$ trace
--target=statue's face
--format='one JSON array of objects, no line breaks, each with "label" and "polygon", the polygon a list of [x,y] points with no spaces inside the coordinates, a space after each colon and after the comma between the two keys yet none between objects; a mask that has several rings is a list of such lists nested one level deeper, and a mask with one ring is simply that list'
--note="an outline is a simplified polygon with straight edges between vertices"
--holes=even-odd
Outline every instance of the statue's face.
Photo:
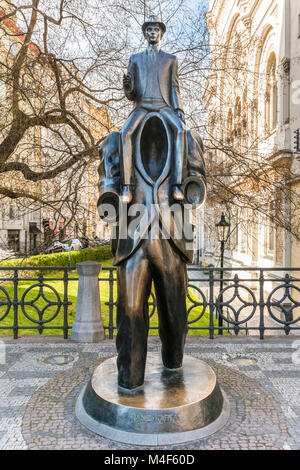
[{"label": "statue's face", "polygon": [[148,25],[146,29],[145,30],[144,34],[149,44],[154,45],[158,45],[161,40],[163,34],[162,30],[159,25],[160,24],[155,24],[153,25]]}]

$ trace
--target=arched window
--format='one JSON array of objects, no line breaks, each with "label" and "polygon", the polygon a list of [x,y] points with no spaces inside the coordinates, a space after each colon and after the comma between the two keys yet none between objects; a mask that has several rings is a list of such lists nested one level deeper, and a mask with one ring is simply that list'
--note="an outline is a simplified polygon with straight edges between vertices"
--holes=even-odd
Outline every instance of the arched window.
[{"label": "arched window", "polygon": [[209,138],[213,138],[211,137],[215,135],[216,118],[216,115],[214,114],[210,116],[209,123],[209,128],[208,130],[209,134]]},{"label": "arched window", "polygon": [[258,111],[258,103],[257,99],[253,99],[251,103],[251,130],[250,128],[251,133],[251,137],[254,141],[257,137],[257,129]]},{"label": "arched window", "polygon": [[239,97],[236,100],[234,112],[234,136],[236,144],[236,149],[240,151],[241,147],[242,124],[241,105],[241,101]]},{"label": "arched window", "polygon": [[232,140],[233,134],[233,116],[232,109],[230,109],[228,113],[227,122],[227,143],[228,145],[232,144],[233,138]]},{"label": "arched window", "polygon": [[263,225],[264,229],[264,252],[265,256],[274,254],[276,243],[276,224],[275,220],[276,212],[276,204],[274,200],[266,205],[266,213],[264,217]]},{"label": "arched window", "polygon": [[238,208],[236,207],[233,208],[232,227],[232,234],[231,241],[233,250],[237,251],[238,250],[239,236],[238,238],[239,230],[239,219]]},{"label": "arched window", "polygon": [[267,134],[269,134],[276,129],[278,122],[278,86],[276,68],[276,57],[274,53],[272,53],[269,58],[267,65],[266,82],[265,105],[265,129]]},{"label": "arched window", "polygon": [[243,98],[242,122],[242,141],[243,151],[247,150],[248,146],[248,134],[249,130],[248,119],[248,105],[247,98],[248,100],[247,86],[244,91]]}]

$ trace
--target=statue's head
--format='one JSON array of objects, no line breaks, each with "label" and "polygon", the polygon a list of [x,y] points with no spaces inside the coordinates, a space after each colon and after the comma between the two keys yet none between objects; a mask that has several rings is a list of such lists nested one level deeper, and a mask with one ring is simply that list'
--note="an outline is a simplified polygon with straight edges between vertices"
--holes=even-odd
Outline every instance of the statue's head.
[{"label": "statue's head", "polygon": [[145,37],[149,44],[155,45],[159,43],[163,36],[166,30],[166,26],[165,25],[157,16],[151,15],[147,21],[143,24],[142,29],[143,32]]}]

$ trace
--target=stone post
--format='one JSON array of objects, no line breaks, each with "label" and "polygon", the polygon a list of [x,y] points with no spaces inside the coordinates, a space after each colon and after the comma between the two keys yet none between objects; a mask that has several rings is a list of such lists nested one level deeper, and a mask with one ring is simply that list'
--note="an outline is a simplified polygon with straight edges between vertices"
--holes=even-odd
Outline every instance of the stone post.
[{"label": "stone post", "polygon": [[88,343],[98,342],[105,339],[105,333],[103,323],[101,316],[101,311],[99,285],[98,277],[101,269],[101,263],[93,261],[86,261],[76,264],[77,271],[79,275],[78,289],[75,320],[71,332],[71,340],[78,342],[90,342]]}]

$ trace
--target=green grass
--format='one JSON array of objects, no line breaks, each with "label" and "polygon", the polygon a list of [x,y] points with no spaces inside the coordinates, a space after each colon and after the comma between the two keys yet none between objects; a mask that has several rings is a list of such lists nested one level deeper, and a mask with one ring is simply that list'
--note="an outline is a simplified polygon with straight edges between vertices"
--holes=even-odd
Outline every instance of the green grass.
[{"label": "green grass", "polygon": [[[6,296],[1,287],[5,288],[12,300],[14,295],[12,281],[0,282],[0,326],[13,326],[13,305],[6,317],[2,319],[7,307],[1,303],[6,301]],[[62,280],[54,281],[47,281],[46,279],[50,277],[54,278],[63,276],[63,271],[49,271],[45,274],[45,282],[49,287],[44,287],[43,291],[46,298],[50,301],[57,301],[57,297],[51,288],[52,287],[57,291],[62,301],[63,299],[64,289]],[[108,281],[100,281],[100,288],[101,313],[105,327],[109,325],[109,306],[105,303],[109,301],[109,285]],[[68,289],[68,299],[71,304],[68,308],[68,325],[72,326],[75,316],[78,282],[74,280],[69,282]],[[58,307],[53,305],[46,308],[43,316],[43,320],[50,320],[55,314],[55,317],[49,325],[59,326],[63,326],[63,305],[60,309],[56,316],[57,308]],[[32,334],[38,334],[38,330],[28,328],[34,323],[24,315],[20,306],[18,306],[18,323],[20,327],[28,327],[19,331],[19,335]],[[19,281],[18,288],[18,300],[20,301],[28,288],[37,284],[38,280],[34,281],[26,279]],[[24,299],[27,302],[33,301],[39,295],[39,287],[35,285],[26,295]],[[202,317],[196,323],[190,326],[204,327],[208,327],[209,323],[209,314],[206,310]],[[27,304],[25,307],[28,315],[35,320],[39,319],[37,310],[32,306]],[[198,306],[191,311],[189,317],[189,321],[197,318],[202,313],[202,307]],[[54,328],[48,329],[44,328],[43,333],[46,334],[63,335],[62,329]],[[207,335],[209,330],[189,330],[189,335]],[[40,310],[48,303],[41,297],[34,302]],[[150,326],[154,327],[158,327],[158,321],[157,312],[151,319]],[[101,260],[102,267],[112,267],[111,259]],[[7,334],[12,335],[12,329],[0,329],[0,334]],[[109,271],[101,271],[100,276],[102,278],[108,279]],[[69,277],[79,279],[76,270],[70,272]],[[116,282],[114,282],[114,300],[116,300],[117,291],[116,286]],[[196,301],[198,300],[195,293],[190,290],[191,297]],[[158,334],[158,330],[150,330],[148,334],[153,335]],[[116,310],[114,307],[114,324],[116,324]],[[21,279],[25,271],[18,273]],[[187,307],[189,308],[192,304],[188,300]],[[33,277],[38,276],[35,272]]]}]

